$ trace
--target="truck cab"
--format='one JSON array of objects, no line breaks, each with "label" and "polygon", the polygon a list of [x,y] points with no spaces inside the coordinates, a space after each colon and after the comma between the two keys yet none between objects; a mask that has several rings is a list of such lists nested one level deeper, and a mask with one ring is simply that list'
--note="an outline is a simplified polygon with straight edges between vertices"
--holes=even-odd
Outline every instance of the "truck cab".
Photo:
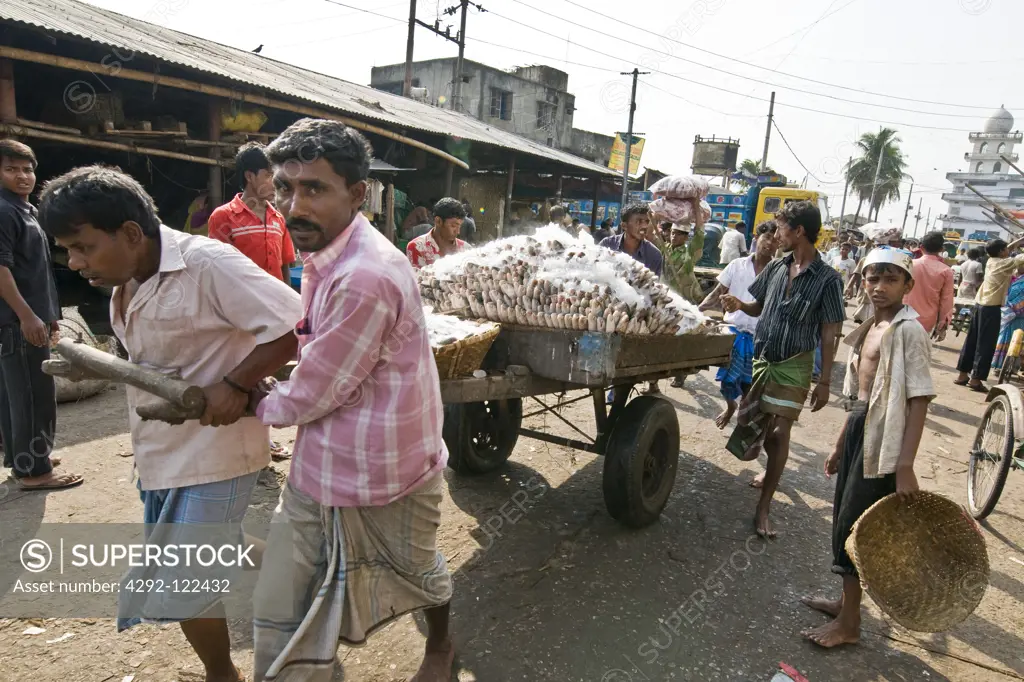
[{"label": "truck cab", "polygon": [[749,235],[759,223],[770,219],[789,202],[800,201],[809,201],[817,205],[821,213],[822,225],[830,222],[827,204],[826,195],[819,191],[797,188],[768,186],[761,188],[753,187],[754,194],[748,193],[748,201],[753,198],[753,204],[748,203],[747,214],[754,219],[746,221]]}]

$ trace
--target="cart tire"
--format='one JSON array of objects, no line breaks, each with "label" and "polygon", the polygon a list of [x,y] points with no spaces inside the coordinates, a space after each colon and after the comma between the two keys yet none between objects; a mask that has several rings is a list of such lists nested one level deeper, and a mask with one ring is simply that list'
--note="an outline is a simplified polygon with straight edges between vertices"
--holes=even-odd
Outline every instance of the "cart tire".
[{"label": "cart tire", "polygon": [[1011,401],[1004,395],[999,395],[992,400],[979,424],[970,454],[968,474],[968,504],[973,517],[977,520],[985,519],[994,509],[1002,492],[1013,462],[1015,442]]},{"label": "cart tire", "polygon": [[671,494],[677,472],[680,440],[678,419],[673,405],[663,398],[645,395],[632,400],[625,406],[609,436],[605,456],[603,475],[603,494],[607,510],[612,517],[627,526],[637,528],[649,525],[658,519]]},{"label": "cart tire", "polygon": [[443,438],[449,452],[448,466],[459,474],[480,474],[492,471],[502,466],[512,454],[518,437],[522,419],[522,400],[517,398],[473,403],[445,405],[444,413]]}]

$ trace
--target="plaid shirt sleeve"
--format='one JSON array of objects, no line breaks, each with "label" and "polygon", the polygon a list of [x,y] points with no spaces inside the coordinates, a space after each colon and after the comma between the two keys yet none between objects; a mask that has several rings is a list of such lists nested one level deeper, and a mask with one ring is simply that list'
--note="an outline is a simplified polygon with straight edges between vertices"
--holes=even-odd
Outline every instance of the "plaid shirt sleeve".
[{"label": "plaid shirt sleeve", "polygon": [[395,324],[397,305],[394,294],[386,289],[374,292],[377,282],[372,286],[340,287],[332,293],[324,307],[324,315],[312,332],[313,340],[302,346],[300,359],[288,381],[279,384],[260,406],[259,415],[265,424],[276,426],[300,425],[315,421],[340,408],[360,402],[362,386],[380,360],[384,340]]}]

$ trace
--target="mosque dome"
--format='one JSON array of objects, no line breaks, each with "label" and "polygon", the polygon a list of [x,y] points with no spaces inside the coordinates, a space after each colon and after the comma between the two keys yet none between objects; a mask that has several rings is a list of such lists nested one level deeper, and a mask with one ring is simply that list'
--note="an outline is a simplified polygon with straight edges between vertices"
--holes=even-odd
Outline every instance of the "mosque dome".
[{"label": "mosque dome", "polygon": [[987,121],[984,128],[984,133],[995,134],[1006,134],[1012,131],[1014,123],[1014,118],[1002,105]]}]

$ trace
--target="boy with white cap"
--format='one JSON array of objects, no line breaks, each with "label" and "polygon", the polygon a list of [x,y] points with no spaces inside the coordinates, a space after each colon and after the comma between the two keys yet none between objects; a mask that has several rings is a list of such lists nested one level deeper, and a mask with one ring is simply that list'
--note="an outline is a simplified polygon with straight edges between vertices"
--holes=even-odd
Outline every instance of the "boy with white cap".
[{"label": "boy with white cap", "polygon": [[843,593],[839,600],[805,597],[800,601],[835,618],[828,624],[802,632],[807,639],[826,648],[859,641],[861,588],[856,569],[844,547],[855,522],[875,502],[895,492],[907,499],[920,489],[912,467],[923,431],[929,401],[935,396],[930,373],[930,336],[917,320],[918,314],[902,298],[914,288],[912,255],[900,249],[877,247],[865,257],[862,272],[865,290],[875,313],[843,341],[851,347],[843,393],[849,400],[847,421],[824,468],[827,478],[838,472],[833,515],[833,572],[843,576]]}]

